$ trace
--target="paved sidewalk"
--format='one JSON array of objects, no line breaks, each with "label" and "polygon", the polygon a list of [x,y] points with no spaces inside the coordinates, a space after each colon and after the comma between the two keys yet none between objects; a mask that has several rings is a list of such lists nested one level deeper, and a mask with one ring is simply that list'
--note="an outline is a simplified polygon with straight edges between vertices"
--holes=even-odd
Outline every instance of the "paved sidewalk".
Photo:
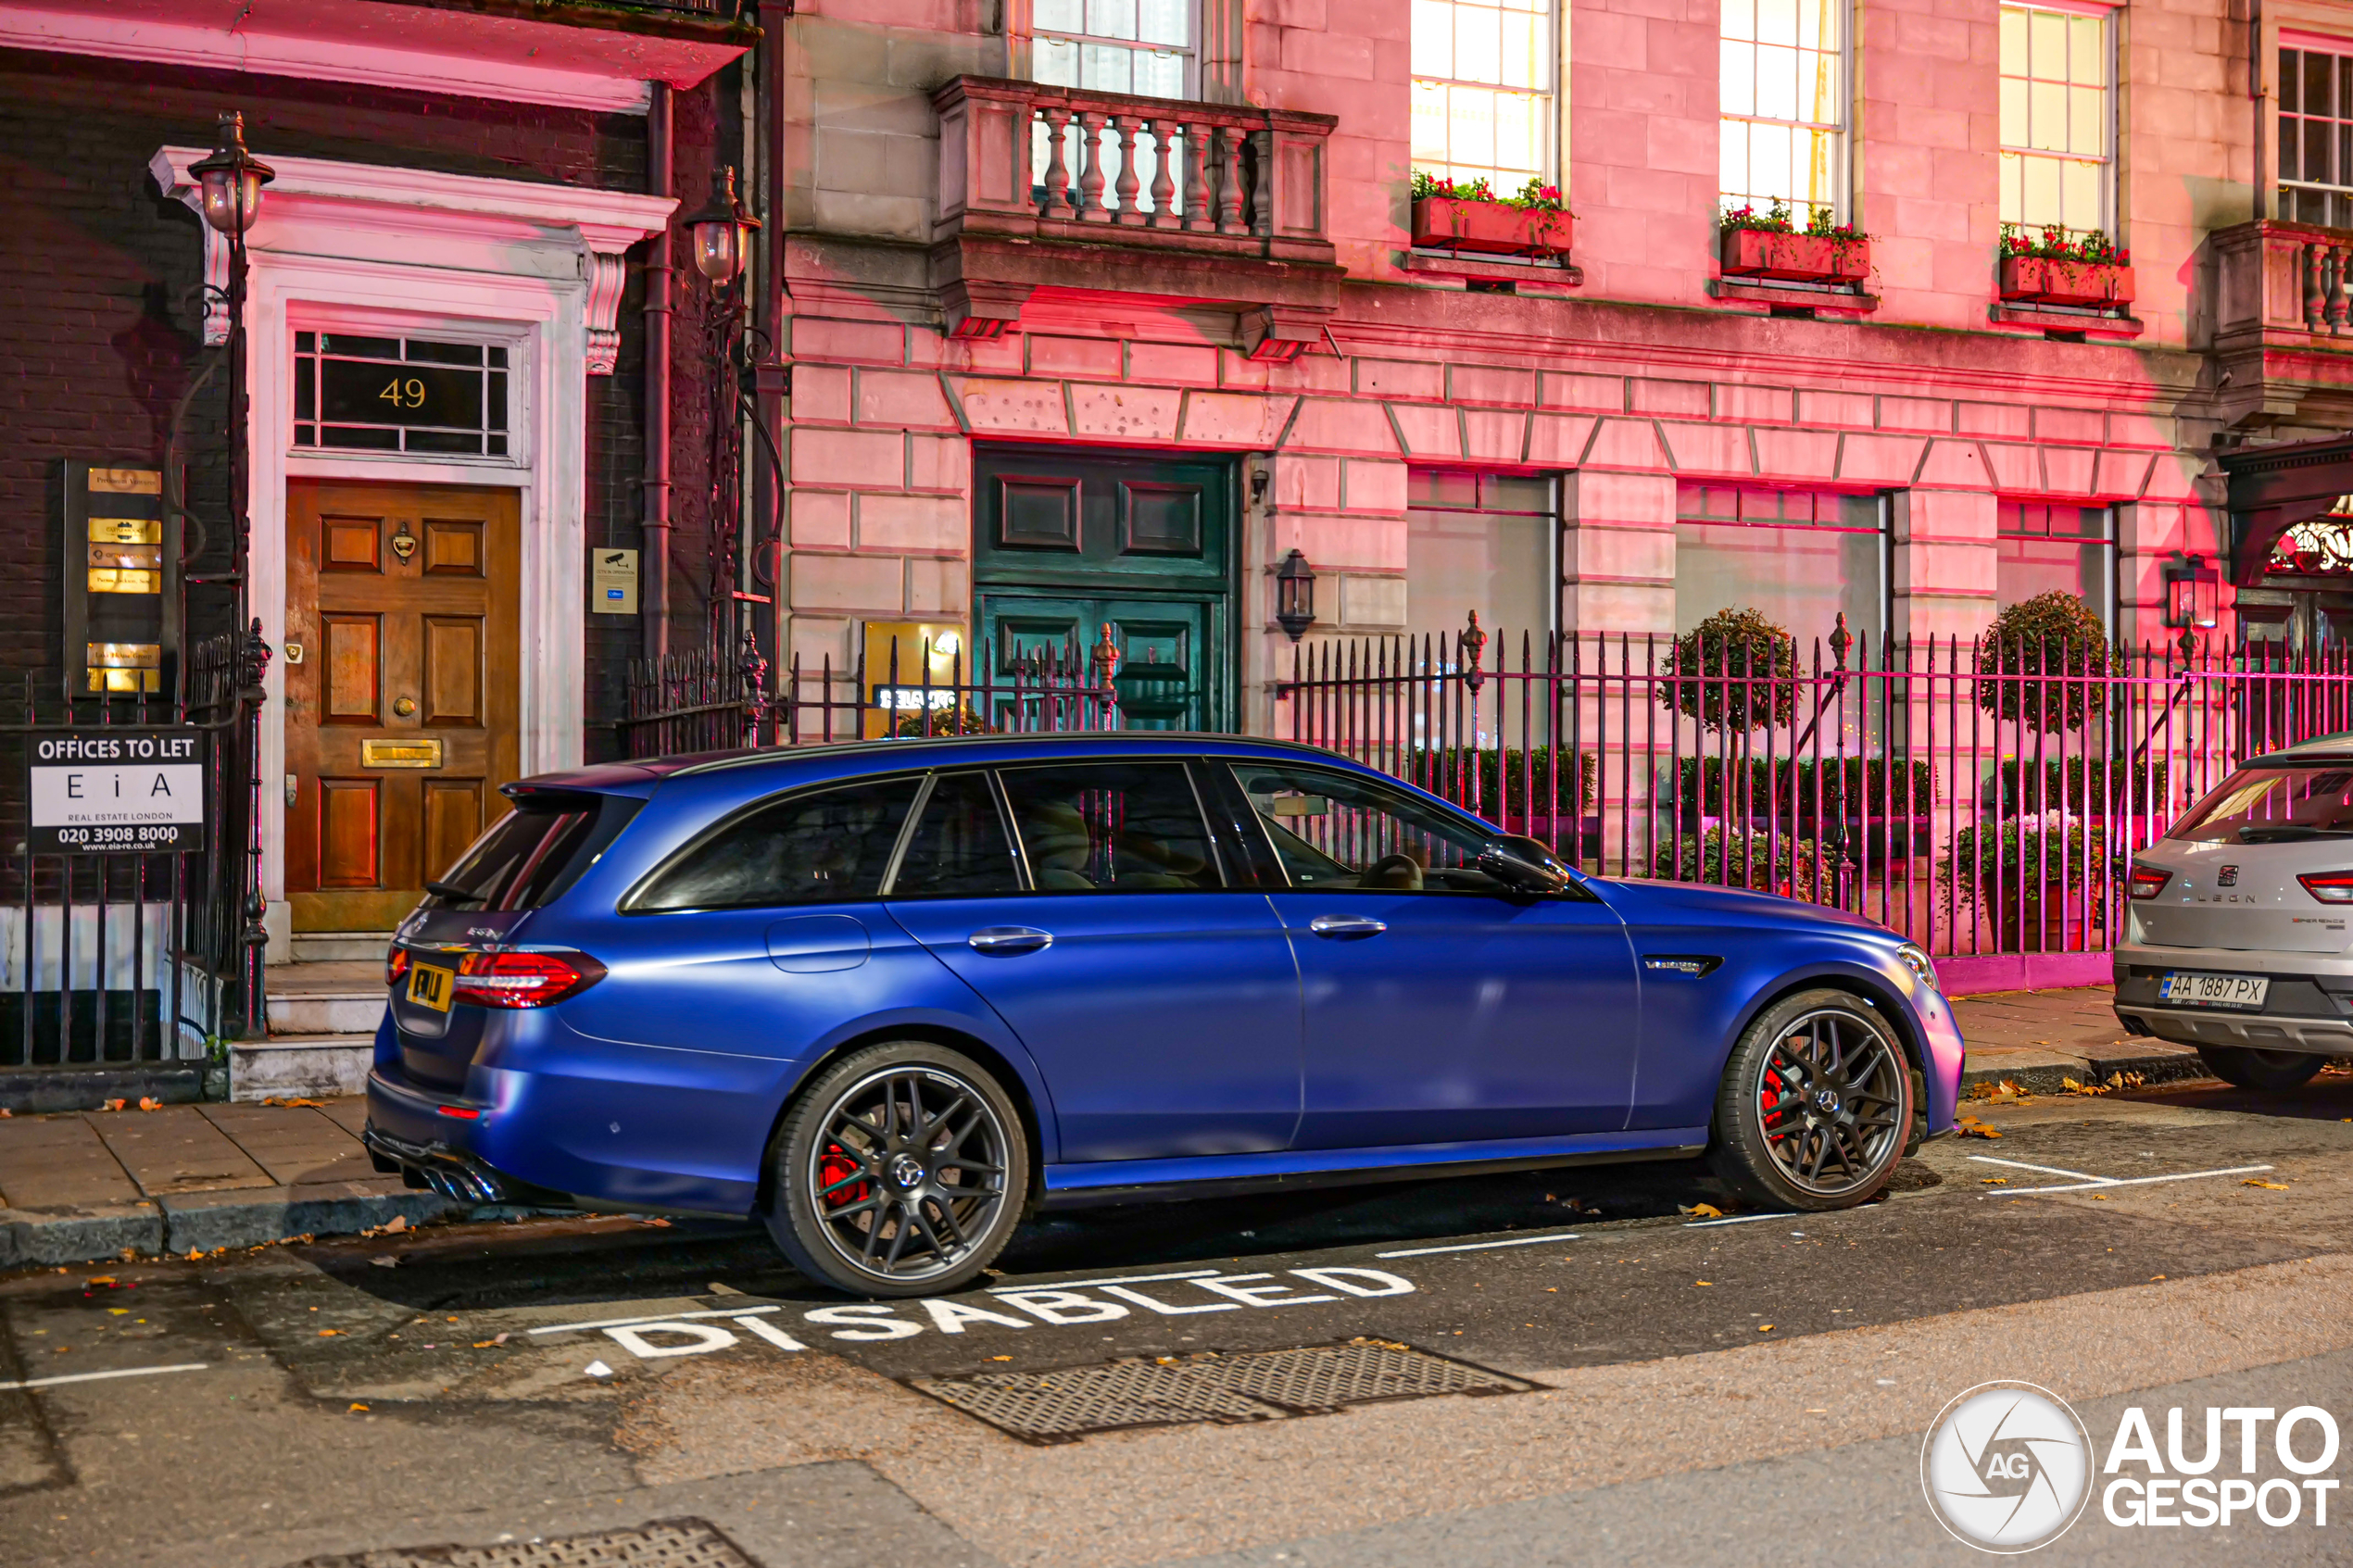
[{"label": "paved sidewalk", "polygon": [[2126,1034],[2112,1011],[2112,986],[1995,993],[1954,999],[1952,1005],[1967,1047],[1964,1090],[2007,1079],[2034,1092],[2057,1092],[2065,1079],[2104,1083],[2114,1073],[2137,1073],[2149,1084],[2211,1076],[2192,1047]]},{"label": "paved sidewalk", "polygon": [[297,1235],[349,1233],[381,1224],[398,1215],[419,1223],[451,1208],[447,1200],[376,1173],[358,1137],[365,1118],[365,1101],[358,1097],[280,1105],[207,1104],[0,1119],[0,1268],[90,1261],[122,1251],[179,1253],[265,1243]]}]

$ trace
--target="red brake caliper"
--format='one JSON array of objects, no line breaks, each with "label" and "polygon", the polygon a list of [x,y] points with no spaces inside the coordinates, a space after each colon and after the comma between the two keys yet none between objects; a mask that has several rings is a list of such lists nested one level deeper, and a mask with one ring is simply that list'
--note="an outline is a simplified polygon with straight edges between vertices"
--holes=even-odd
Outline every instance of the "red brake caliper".
[{"label": "red brake caliper", "polygon": [[1769,1134],[1774,1131],[1774,1123],[1782,1098],[1781,1086],[1778,1074],[1768,1071],[1760,1086],[1760,1126]]},{"label": "red brake caliper", "polygon": [[820,1190],[824,1192],[824,1202],[829,1207],[837,1208],[862,1201],[867,1198],[867,1184],[862,1181],[847,1186],[835,1185],[857,1174],[861,1168],[860,1164],[845,1153],[838,1144],[830,1144],[819,1161]]}]

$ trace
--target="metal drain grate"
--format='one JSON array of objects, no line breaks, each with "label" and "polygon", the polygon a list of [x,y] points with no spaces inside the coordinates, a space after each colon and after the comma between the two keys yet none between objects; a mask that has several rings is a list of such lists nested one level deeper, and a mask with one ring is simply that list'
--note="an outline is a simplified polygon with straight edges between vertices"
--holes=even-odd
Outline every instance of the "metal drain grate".
[{"label": "metal drain grate", "polygon": [[372,1550],[347,1556],[310,1559],[297,1568],[761,1568],[711,1526],[697,1519],[658,1522],[634,1529],[611,1531],[552,1540],[501,1543],[480,1547],[446,1546],[409,1549]]},{"label": "metal drain grate", "polygon": [[1445,1395],[1517,1392],[1531,1386],[1519,1380],[1392,1342],[1361,1339],[1340,1344],[1270,1351],[1119,1361],[1045,1373],[988,1373],[962,1378],[910,1378],[910,1386],[1017,1437],[1038,1443],[1069,1441],[1091,1433],[1163,1424],[1269,1420],[1382,1400]]}]

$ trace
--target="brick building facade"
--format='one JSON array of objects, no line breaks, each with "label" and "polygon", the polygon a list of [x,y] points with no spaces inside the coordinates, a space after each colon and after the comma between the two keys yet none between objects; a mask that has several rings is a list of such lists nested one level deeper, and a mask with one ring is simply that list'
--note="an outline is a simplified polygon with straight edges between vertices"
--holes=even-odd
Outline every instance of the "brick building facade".
[{"label": "brick building facade", "polygon": [[[774,666],[851,665],[886,635],[950,633],[993,668],[1111,626],[1132,721],[1264,730],[1292,643],[1274,620],[1272,571],[1296,549],[1316,575],[1316,639],[1454,631],[1470,609],[1502,633],[1673,633],[1728,605],[1755,605],[1797,633],[1972,638],[2004,604],[2056,585],[2082,594],[2119,638],[2171,639],[2168,579],[2212,561],[2224,580],[2220,636],[2317,647],[2353,627],[2353,596],[2332,576],[2326,502],[2234,515],[2219,458],[2344,428],[2353,175],[2329,161],[2353,109],[2353,6],[2284,0],[2250,23],[2217,0],[1944,2],[1311,0],[807,0],[791,10],[698,0],[655,5],[259,3],[232,33],[202,5],[0,4],[0,145],[6,157],[0,493],[25,568],[0,583],[0,655],[8,670],[61,674],[59,462],[152,468],[200,349],[205,230],[171,185],[225,108],[283,174],[257,232],[255,601],[271,641],[327,650],[271,677],[296,724],[384,717],[335,707],[349,614],[301,601],[300,551],[335,552],[336,483],[519,489],[519,767],[615,754],[624,660],[751,633]],[[513,349],[515,445],[420,464],[304,435],[302,359],[339,330],[356,341]],[[755,374],[741,497],[711,495],[711,361],[698,326],[707,292],[684,265],[665,290],[649,240],[700,203],[717,163],[736,164],[764,228],[749,280]],[[361,806],[273,720],[289,802],[268,821],[272,910],[293,902]],[[1506,256],[1416,229],[1416,174],[1560,192],[1541,240]],[[638,584],[667,625],[589,608],[590,554],[649,548],[647,386],[668,387],[669,558]],[[2019,281],[2005,244],[2045,231],[2081,257],[2129,246],[2130,283],[2079,298]],[[1780,200],[1854,267],[1749,266],[1724,214]],[[436,560],[384,500],[366,571]],[[665,361],[644,356],[648,277],[673,323]],[[333,884],[403,893],[416,873],[368,861]],[[350,899],[293,911],[296,925],[368,913]],[[367,704],[402,700],[390,662],[368,677]],[[713,557],[713,518],[738,521],[744,547]]]}]

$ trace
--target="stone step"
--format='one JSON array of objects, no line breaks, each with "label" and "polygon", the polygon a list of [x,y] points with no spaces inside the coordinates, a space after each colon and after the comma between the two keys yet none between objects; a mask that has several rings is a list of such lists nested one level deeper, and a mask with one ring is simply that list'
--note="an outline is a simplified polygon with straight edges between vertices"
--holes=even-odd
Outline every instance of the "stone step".
[{"label": "stone step", "polygon": [[229,1089],[232,1101],[257,1101],[270,1098],[323,1098],[362,1094],[373,1059],[373,1034],[320,1033],[229,1043]]},{"label": "stone step", "polygon": [[327,1035],[358,1035],[371,1038],[386,1009],[386,993],[381,986],[366,990],[282,994],[272,989],[268,995],[269,1029],[272,1035],[308,1036]]},{"label": "stone step", "polygon": [[296,933],[290,938],[291,956],[296,964],[327,961],[363,960],[383,961],[393,934],[389,931],[376,932],[339,931]]}]

